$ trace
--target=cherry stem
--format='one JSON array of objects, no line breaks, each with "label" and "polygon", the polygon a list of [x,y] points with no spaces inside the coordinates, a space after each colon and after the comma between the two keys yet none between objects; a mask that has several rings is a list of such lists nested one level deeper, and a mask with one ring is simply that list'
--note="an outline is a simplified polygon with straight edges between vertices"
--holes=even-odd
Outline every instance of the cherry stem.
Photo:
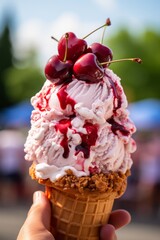
[{"label": "cherry stem", "polygon": [[65,51],[63,62],[66,62],[67,58],[68,46],[68,42],[69,34],[67,32],[65,35],[66,42]]},{"label": "cherry stem", "polygon": [[102,36],[100,43],[103,44],[104,40],[105,30],[106,32],[106,27],[105,25]]},{"label": "cherry stem", "polygon": [[51,36],[51,39],[56,40],[54,41],[59,42],[55,37]]},{"label": "cherry stem", "polygon": [[127,59],[122,59],[114,60],[106,62],[100,63],[100,65],[103,65],[113,63],[125,61],[131,61],[139,63],[139,64],[143,62],[142,61],[140,58],[125,58]]},{"label": "cherry stem", "polygon": [[111,22],[109,18],[107,18],[106,22],[104,23],[106,24],[104,24],[91,32],[91,33],[88,34],[84,37],[82,38],[85,39],[86,38],[95,32],[102,28],[106,26],[110,26],[111,24]]}]

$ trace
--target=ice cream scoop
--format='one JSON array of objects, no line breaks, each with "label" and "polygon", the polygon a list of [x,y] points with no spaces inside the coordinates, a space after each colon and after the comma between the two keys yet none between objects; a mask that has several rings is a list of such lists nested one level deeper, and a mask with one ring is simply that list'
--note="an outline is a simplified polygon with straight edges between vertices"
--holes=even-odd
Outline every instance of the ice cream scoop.
[{"label": "ice cream scoop", "polygon": [[35,163],[36,173],[36,177],[44,179],[48,178],[53,181],[65,175],[65,169],[71,169],[76,176],[88,176],[92,173],[107,173],[111,171],[124,173],[131,168],[132,162],[130,154],[135,151],[136,145],[131,136],[135,131],[135,126],[129,118],[129,114],[127,108],[127,100],[120,82],[120,78],[115,75],[111,70],[106,69],[104,80],[95,84],[91,84],[78,80],[74,78],[71,82],[57,86],[49,81],[45,82],[41,90],[31,100],[32,104],[35,109],[32,113],[31,120],[31,128],[25,145],[26,159]]}]

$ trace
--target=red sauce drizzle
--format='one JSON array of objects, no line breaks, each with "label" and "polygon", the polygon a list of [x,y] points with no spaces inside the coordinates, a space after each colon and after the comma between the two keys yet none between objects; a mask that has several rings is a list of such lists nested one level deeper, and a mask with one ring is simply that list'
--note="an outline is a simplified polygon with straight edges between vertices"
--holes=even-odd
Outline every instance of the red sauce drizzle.
[{"label": "red sauce drizzle", "polygon": [[127,136],[131,133],[126,129],[124,129],[126,128],[122,125],[118,123],[112,118],[110,118],[107,122],[111,124],[111,128],[113,133],[116,135],[117,135],[117,131],[119,131],[125,136]]},{"label": "red sauce drizzle", "polygon": [[[117,88],[116,84],[117,85],[106,73],[105,74],[109,81],[112,89],[113,90],[114,100],[114,108],[113,112],[115,113],[117,109],[121,107],[122,101],[120,95],[118,93]],[[115,103],[116,102],[116,98],[118,100],[117,107]]]},{"label": "red sauce drizzle", "polygon": [[119,108],[121,107],[121,98],[118,94],[115,83],[113,81],[110,77],[109,80],[109,81],[113,90],[114,99],[114,104],[115,102],[115,99],[117,99],[118,101],[118,103],[116,107],[115,104],[114,105],[114,112]]},{"label": "red sauce drizzle", "polygon": [[37,103],[37,107],[41,112],[42,110],[42,112],[46,110],[50,110],[49,104],[48,104],[50,96],[51,88],[47,88],[49,89],[44,93],[45,92],[41,93],[40,93],[39,97],[39,101]]},{"label": "red sauce drizzle", "polygon": [[86,127],[87,134],[85,134],[79,133],[82,139],[82,140],[81,144],[76,146],[76,156],[79,152],[83,152],[84,156],[84,158],[88,158],[90,155],[90,147],[95,145],[98,135],[97,132],[98,131],[97,126],[96,124],[88,123],[87,122],[84,126],[85,129]]},{"label": "red sauce drizzle", "polygon": [[67,132],[69,127],[70,129],[71,125],[71,120],[69,119],[63,119],[58,122],[60,123],[57,123],[55,127],[56,131],[58,131],[58,130],[63,134],[63,138],[60,144],[61,144],[61,145],[64,149],[63,157],[66,158],[69,156],[69,150],[68,141]]},{"label": "red sauce drizzle", "polygon": [[67,85],[63,85],[65,86],[62,86],[59,90],[57,94],[60,104],[60,105],[62,109],[66,109],[66,108],[68,104],[71,105],[72,109],[72,112],[74,112],[74,105],[77,103],[74,101],[75,100],[71,98],[66,91]]},{"label": "red sauce drizzle", "polygon": [[[77,133],[81,135],[82,140],[81,144],[76,146],[75,151],[76,149],[76,155],[80,152],[82,151],[84,154],[84,158],[88,158],[90,154],[90,147],[94,145],[95,145],[98,136],[97,131],[97,126],[91,123],[86,123],[84,126],[85,129],[86,127],[87,134]],[[69,150],[68,139],[67,134],[68,128],[71,128],[71,120],[69,119],[63,119],[58,122],[55,127],[56,131],[60,131],[63,135],[63,138],[60,144],[64,149],[63,157],[66,158],[68,158],[69,154]]]}]

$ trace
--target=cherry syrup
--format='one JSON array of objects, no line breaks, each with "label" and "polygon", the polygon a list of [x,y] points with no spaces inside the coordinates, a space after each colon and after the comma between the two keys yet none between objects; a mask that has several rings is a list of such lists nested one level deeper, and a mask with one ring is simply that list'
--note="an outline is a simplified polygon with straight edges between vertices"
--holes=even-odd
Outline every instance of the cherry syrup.
[{"label": "cherry syrup", "polygon": [[114,105],[114,112],[121,107],[121,98],[118,94],[115,83],[113,81],[110,77],[109,80],[109,81],[113,90],[114,99],[114,103],[116,102],[116,98],[118,102],[117,105],[116,107],[115,104]]},{"label": "cherry syrup", "polygon": [[86,128],[87,134],[85,134],[79,133],[82,139],[82,141],[80,145],[76,146],[76,156],[79,152],[83,152],[84,156],[84,158],[88,158],[90,155],[90,147],[95,145],[98,135],[98,130],[96,125],[91,123],[86,123],[84,126],[85,130]]},{"label": "cherry syrup", "polygon": [[57,94],[60,104],[60,105],[63,110],[66,109],[67,105],[70,105],[72,108],[72,112],[74,112],[74,107],[76,103],[68,94],[66,91],[67,85],[63,85],[59,90]]},{"label": "cherry syrup", "polygon": [[66,158],[68,158],[69,154],[68,138],[67,135],[68,128],[71,128],[71,120],[69,119],[63,119],[58,122],[60,123],[57,123],[55,127],[56,131],[58,131],[58,130],[63,134],[63,138],[60,144],[61,144],[61,145],[64,149],[63,157]]},{"label": "cherry syrup", "polygon": [[49,88],[48,89],[45,93],[40,93],[39,100],[37,104],[37,108],[41,111],[42,111],[42,112],[46,110],[50,110],[49,103],[50,96],[51,92],[51,87]]},{"label": "cherry syrup", "polygon": [[[84,134],[77,132],[81,136],[82,140],[81,144],[77,145],[75,148],[76,152],[75,154],[76,156],[79,152],[83,152],[84,156],[84,158],[88,158],[90,155],[90,147],[94,145],[95,145],[98,136],[97,131],[97,126],[91,123],[86,123],[84,126],[87,132],[87,134]],[[62,119],[56,124],[55,129],[63,134],[63,138],[60,143],[60,144],[64,149],[63,157],[66,158],[68,158],[69,154],[69,150],[68,139],[67,134],[68,128],[71,128],[71,119]],[[75,132],[76,134],[76,131]]]},{"label": "cherry syrup", "polygon": [[124,136],[128,136],[130,132],[127,130],[126,130],[124,126],[118,123],[112,118],[110,118],[107,122],[111,124],[111,129],[114,134],[117,135],[117,131],[120,131]]}]

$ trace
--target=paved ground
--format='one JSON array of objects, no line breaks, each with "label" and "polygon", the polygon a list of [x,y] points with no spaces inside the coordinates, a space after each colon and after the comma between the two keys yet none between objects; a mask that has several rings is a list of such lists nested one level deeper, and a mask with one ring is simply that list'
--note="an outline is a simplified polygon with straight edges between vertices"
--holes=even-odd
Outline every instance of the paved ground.
[{"label": "paved ground", "polygon": [[[5,208],[7,207],[0,207],[0,240],[16,240],[17,235],[19,230],[25,219],[28,209],[28,207],[20,206],[15,208],[11,207]],[[151,240],[151,239],[155,240],[159,240],[160,238],[160,226],[157,224],[154,225],[141,223],[132,223],[117,232],[118,238],[118,240]]]}]

